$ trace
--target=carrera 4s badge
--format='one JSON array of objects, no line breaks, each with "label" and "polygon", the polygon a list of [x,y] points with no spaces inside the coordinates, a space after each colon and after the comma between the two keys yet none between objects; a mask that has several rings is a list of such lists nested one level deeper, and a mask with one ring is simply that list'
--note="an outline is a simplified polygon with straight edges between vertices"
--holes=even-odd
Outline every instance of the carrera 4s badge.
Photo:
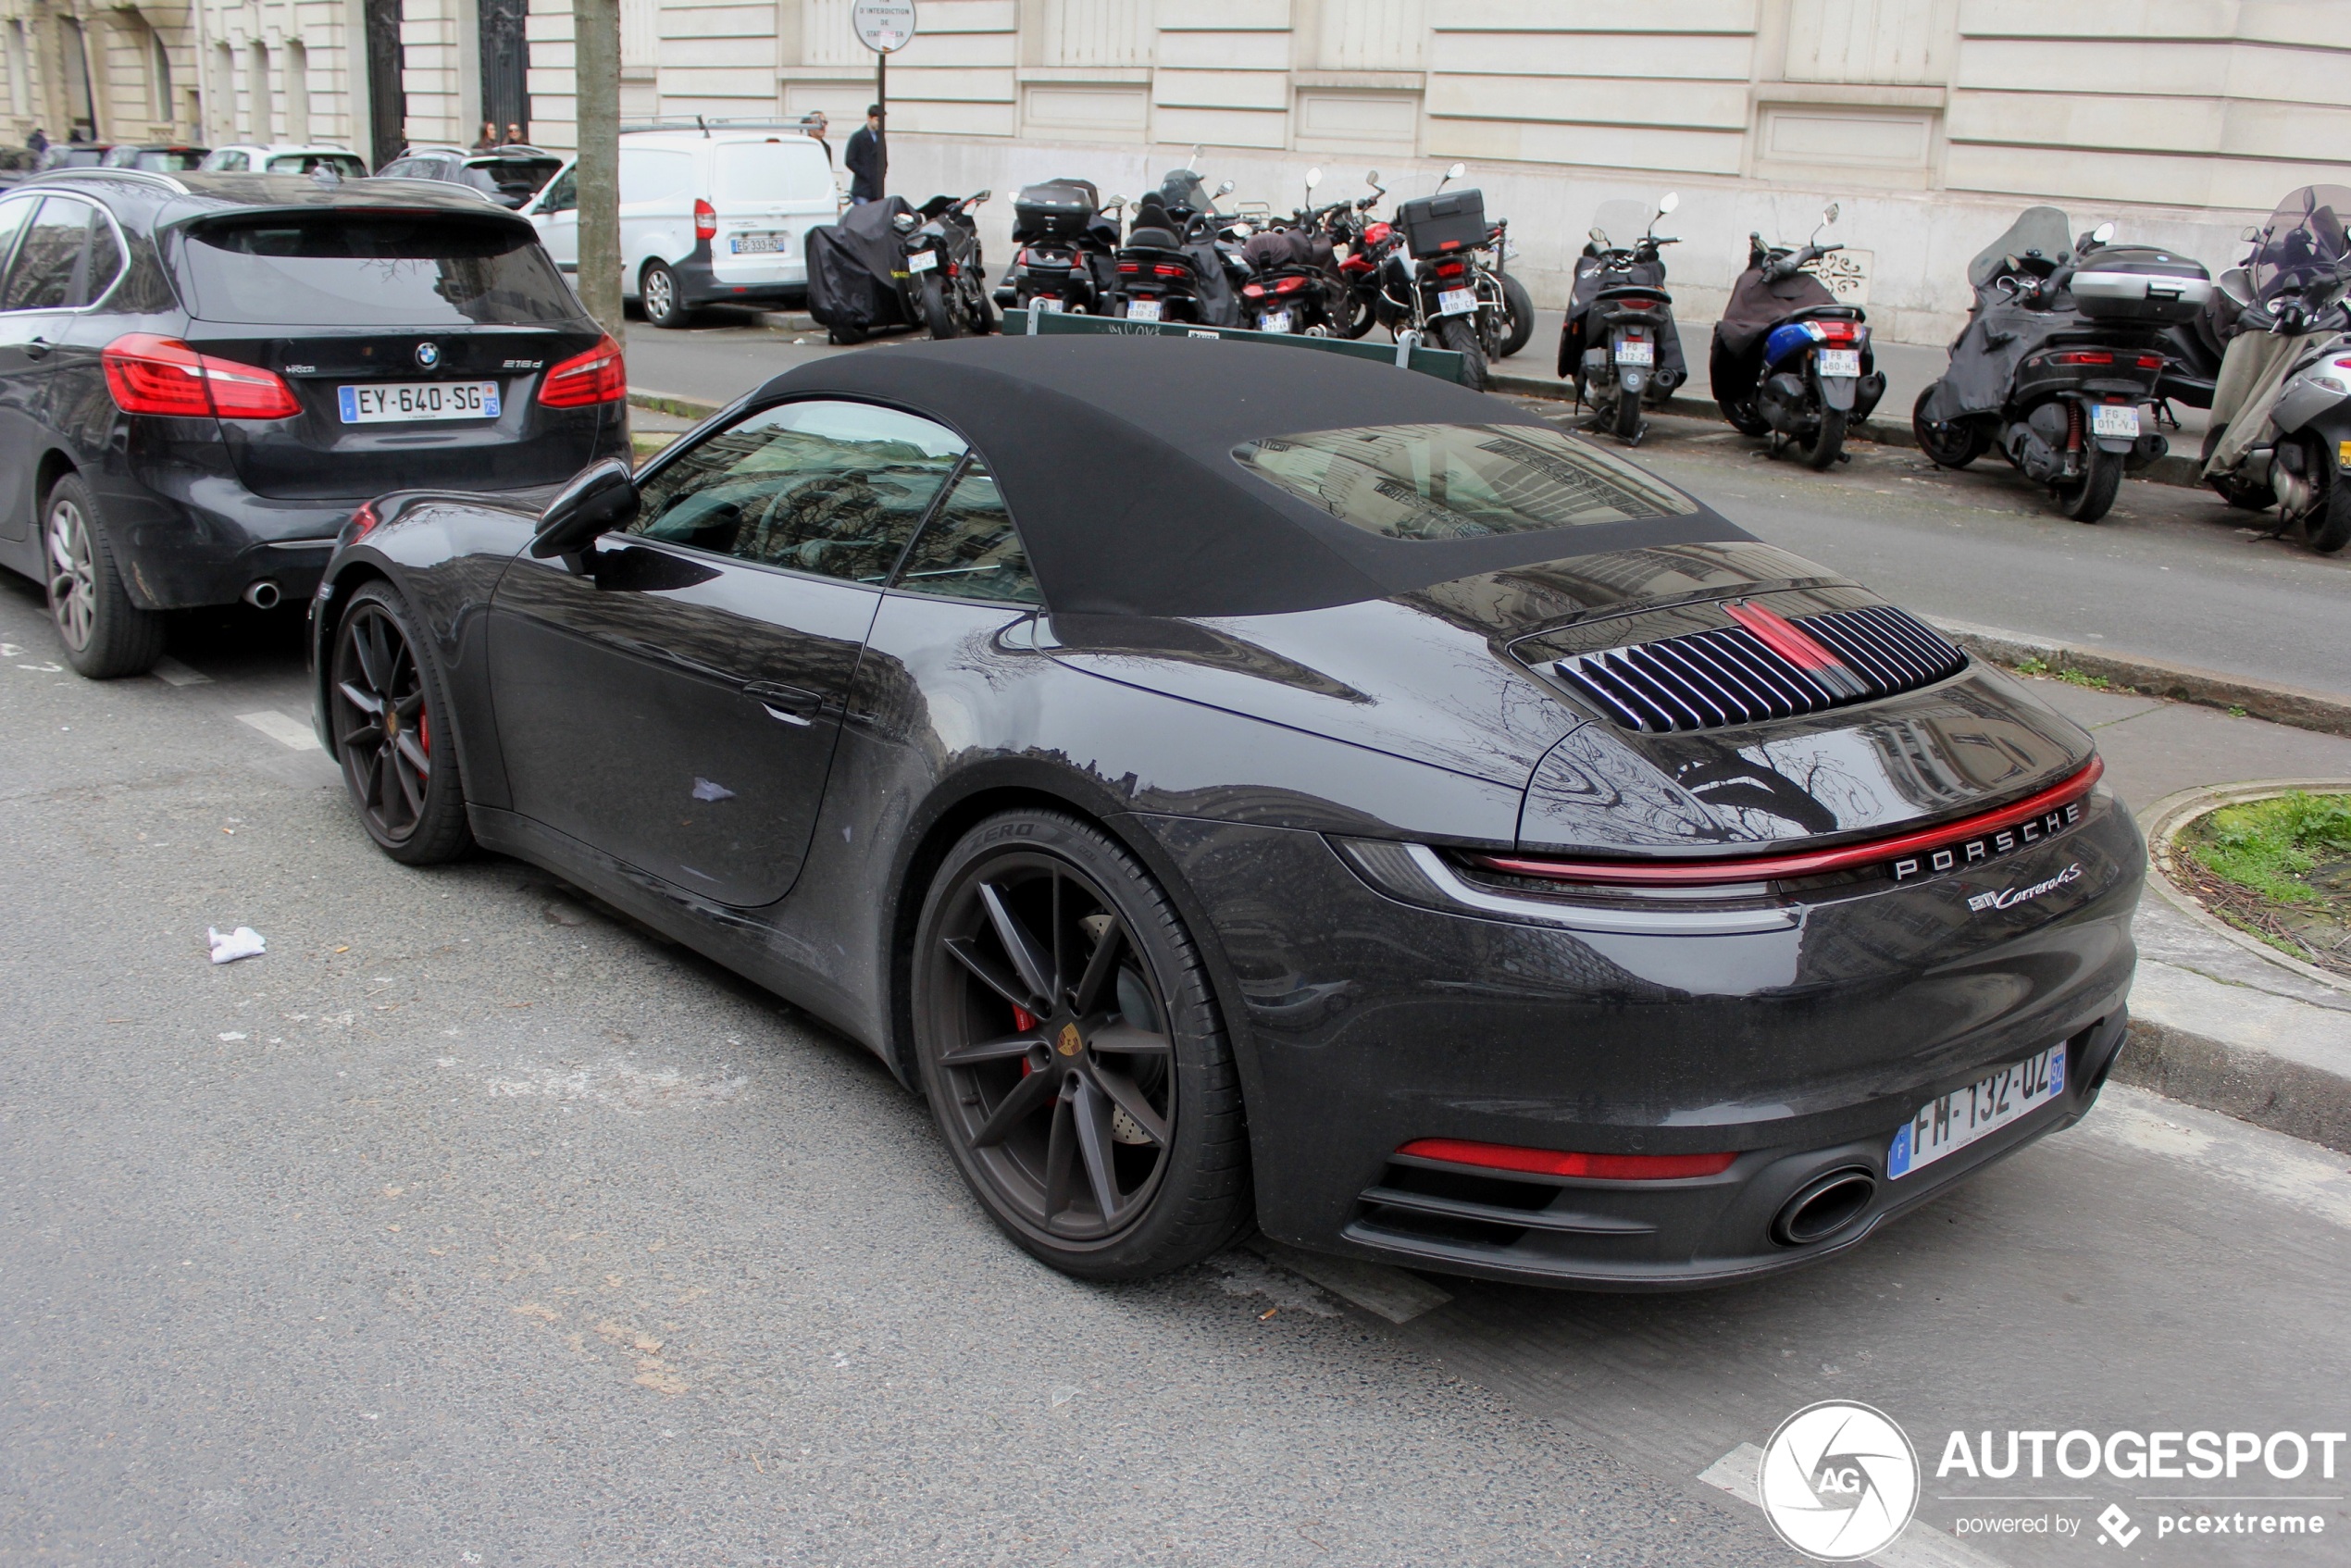
[{"label": "carrera 4s badge", "polygon": [[1968,902],[1972,912],[2008,908],[2036,898],[2080,878],[2083,874],[2081,864],[2075,863],[2058,874],[2030,886],[1972,895]]}]

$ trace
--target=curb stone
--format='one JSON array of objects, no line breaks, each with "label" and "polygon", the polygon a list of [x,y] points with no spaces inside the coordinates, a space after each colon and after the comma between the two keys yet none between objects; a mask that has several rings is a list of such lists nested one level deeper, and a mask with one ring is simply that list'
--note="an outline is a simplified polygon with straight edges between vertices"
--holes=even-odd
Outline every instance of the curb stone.
[{"label": "curb stone", "polygon": [[2192,821],[2221,807],[2271,799],[2289,793],[2351,794],[2351,780],[2336,778],[2257,780],[2183,790],[2162,799],[2137,814],[2155,874],[2148,884],[2172,908],[2203,929],[2260,961],[2343,996],[2346,1012],[2351,1010],[2351,980],[2286,953],[2210,914],[2197,898],[2171,878],[2171,840]]}]

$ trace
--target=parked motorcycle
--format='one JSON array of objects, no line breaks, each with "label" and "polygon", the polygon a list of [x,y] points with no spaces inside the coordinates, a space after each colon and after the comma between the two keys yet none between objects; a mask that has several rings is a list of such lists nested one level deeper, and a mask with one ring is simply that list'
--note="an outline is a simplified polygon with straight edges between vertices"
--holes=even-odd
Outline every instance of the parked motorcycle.
[{"label": "parked motorcycle", "polygon": [[2224,275],[2221,292],[2236,290],[2240,330],[2228,344],[2211,402],[2214,421],[2205,442],[2203,479],[2232,505],[2251,509],[2279,505],[2279,534],[2298,526],[2311,549],[2331,554],[2351,541],[2351,338],[2344,296],[2351,285],[2351,188],[2310,185],[2291,193],[2255,235],[2248,267]]},{"label": "parked motorcycle", "polygon": [[1395,332],[1412,331],[1464,356],[1466,383],[1482,391],[1486,384],[1490,359],[1498,357],[1509,329],[1506,300],[1499,276],[1483,257],[1494,242],[1494,231],[1486,221],[1482,190],[1471,189],[1446,193],[1443,186],[1463,176],[1465,165],[1454,163],[1431,196],[1400,203],[1395,227],[1404,234],[1403,248],[1387,255],[1382,274],[1382,317]]},{"label": "parked motorcycle", "polygon": [[1922,450],[1939,466],[1957,468],[1995,446],[2029,479],[2047,486],[2063,515],[2094,523],[2111,509],[2124,471],[2156,461],[2168,448],[2163,437],[2144,429],[2140,405],[2152,398],[2167,362],[2159,342],[2164,329],[2193,319],[2212,291],[2204,267],[2150,246],[2113,244],[2111,222],[2074,240],[2062,210],[2034,205],[1970,263],[1968,276],[1977,297],[1943,376],[1920,393],[1912,422]]},{"label": "parked motorcycle", "polygon": [[1345,339],[1360,339],[1381,322],[1382,272],[1387,253],[1401,246],[1401,237],[1389,223],[1374,218],[1371,211],[1387,193],[1376,169],[1367,171],[1365,182],[1372,187],[1372,193],[1337,210],[1327,229],[1338,259],[1342,291],[1334,306],[1337,330]]},{"label": "parked motorcycle", "polygon": [[1115,255],[1121,244],[1120,211],[1125,199],[1114,197],[1105,205],[1091,181],[1067,176],[1023,188],[1015,197],[1012,238],[1017,249],[1009,279],[995,291],[995,302],[1007,309],[1026,309],[1033,301],[1042,310],[1106,315],[1116,289]]},{"label": "parked motorcycle", "polygon": [[[1649,214],[1632,202],[1603,202],[1588,231],[1588,242],[1576,264],[1570,305],[1561,336],[1557,374],[1574,382],[1578,403],[1589,403],[1595,410],[1595,424],[1628,444],[1637,443],[1645,428],[1642,405],[1661,406],[1687,378],[1660,249],[1679,240],[1654,235],[1655,221],[1678,208],[1678,193],[1667,193]],[[1618,244],[1611,236],[1629,233],[1637,225],[1642,232],[1631,244]]]},{"label": "parked motorcycle", "polygon": [[[1341,292],[1334,246],[1325,230],[1333,208],[1300,207],[1289,220],[1247,233],[1239,242],[1238,255],[1250,275],[1240,288],[1245,322],[1262,331],[1329,337],[1334,330],[1333,297]],[[1305,180],[1309,199],[1321,180],[1321,168],[1310,168]]]},{"label": "parked motorcycle", "polygon": [[980,243],[971,211],[989,199],[992,192],[985,190],[961,199],[935,195],[915,211],[895,215],[892,223],[903,239],[909,315],[927,324],[933,340],[952,339],[964,332],[984,336],[995,330],[996,319],[988,294]]},{"label": "parked motorcycle", "polygon": [[[1133,224],[1113,262],[1117,291],[1111,314],[1140,321],[1185,321],[1208,326],[1239,327],[1244,322],[1238,285],[1247,268],[1220,245],[1214,225],[1213,201],[1194,178],[1188,184],[1177,178],[1188,169],[1171,174],[1161,189],[1146,193],[1133,206]],[[1231,191],[1231,180],[1222,182],[1216,195]],[[1177,202],[1168,204],[1171,189]]]},{"label": "parked motorcycle", "polygon": [[1844,247],[1819,243],[1821,231],[1835,223],[1840,208],[1834,202],[1823,210],[1821,224],[1802,247],[1772,246],[1751,233],[1748,262],[1712,335],[1709,373],[1718,404],[1728,421],[1747,435],[1770,438],[1773,454],[1791,447],[1814,469],[1826,469],[1840,459],[1848,423],[1866,419],[1885,393],[1885,378],[1875,370],[1864,311],[1841,303],[1807,267]]}]

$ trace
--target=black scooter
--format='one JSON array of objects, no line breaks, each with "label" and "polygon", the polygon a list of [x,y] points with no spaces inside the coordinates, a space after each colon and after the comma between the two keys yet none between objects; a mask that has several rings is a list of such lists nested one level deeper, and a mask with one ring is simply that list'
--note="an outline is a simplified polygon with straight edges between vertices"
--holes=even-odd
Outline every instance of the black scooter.
[{"label": "black scooter", "polygon": [[897,214],[892,224],[904,238],[906,275],[903,286],[910,317],[925,323],[935,340],[952,339],[964,332],[984,336],[995,330],[996,319],[987,292],[983,258],[972,210],[990,198],[991,192],[984,190],[960,200],[936,195],[913,212]]},{"label": "black scooter", "polygon": [[[1710,354],[1710,377],[1718,404],[1728,421],[1747,435],[1770,438],[1773,455],[1792,447],[1813,469],[1825,469],[1842,458],[1847,424],[1866,419],[1885,394],[1885,377],[1876,372],[1863,310],[1842,304],[1806,267],[1843,246],[1821,244],[1819,228],[1803,247],[1772,246],[1751,233],[1748,265],[1734,286],[1731,300],[1715,330]],[[1840,208],[1833,203],[1822,211],[1822,230],[1835,222]]]},{"label": "black scooter", "polygon": [[2123,472],[2150,464],[2169,450],[2163,437],[2144,429],[2140,405],[2153,399],[2167,360],[2160,342],[2165,329],[2194,319],[2212,290],[2202,265],[2145,245],[2113,245],[2111,222],[2072,240],[2066,214],[2051,206],[2034,206],[1970,263],[1969,279],[1977,297],[1943,377],[1922,391],[1913,411],[1913,427],[1922,451],[1939,466],[1957,468],[1995,447],[2031,481],[2046,486],[2062,514],[2086,523],[2103,518],[2117,499]]},{"label": "black scooter", "polygon": [[994,292],[995,303],[1006,309],[1027,309],[1032,303],[1046,311],[1107,315],[1115,291],[1115,255],[1121,244],[1120,211],[1125,198],[1114,197],[1105,206],[1091,181],[1065,177],[1023,188],[1015,198],[1012,240],[1018,248],[1008,280]]},{"label": "black scooter", "polygon": [[[1237,275],[1246,275],[1245,265],[1220,248],[1213,216],[1213,200],[1194,177],[1188,168],[1170,175],[1160,190],[1146,193],[1134,205],[1133,225],[1114,260],[1117,294],[1111,314],[1132,320],[1186,322],[1207,326],[1243,326]],[[1217,195],[1231,190],[1229,180],[1219,186]]]},{"label": "black scooter", "polygon": [[1660,249],[1679,240],[1654,235],[1655,221],[1678,208],[1678,193],[1661,196],[1640,238],[1630,245],[1614,244],[1603,222],[1616,203],[1603,204],[1576,267],[1570,306],[1562,327],[1557,373],[1574,381],[1578,402],[1588,402],[1595,409],[1594,428],[1609,431],[1628,444],[1636,444],[1647,428],[1640,412],[1644,404],[1661,406],[1686,379]]}]

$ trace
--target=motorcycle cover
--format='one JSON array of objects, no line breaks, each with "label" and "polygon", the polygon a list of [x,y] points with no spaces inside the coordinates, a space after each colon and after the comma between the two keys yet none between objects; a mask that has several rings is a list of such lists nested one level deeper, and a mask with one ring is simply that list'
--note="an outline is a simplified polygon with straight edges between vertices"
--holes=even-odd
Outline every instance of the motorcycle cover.
[{"label": "motorcycle cover", "polygon": [[2028,306],[2012,302],[2006,291],[1994,286],[2009,257],[2025,258],[2034,250],[2053,266],[2071,256],[2072,238],[2067,215],[2051,205],[2027,207],[2011,227],[1971,260],[1967,274],[1977,297],[1967,323],[1952,346],[1949,364],[1919,413],[1926,419],[1942,424],[1972,415],[1996,414],[2004,407],[2018,366],[2057,333],[2094,325],[2062,292],[2045,303]]},{"label": "motorcycle cover", "polygon": [[1200,325],[1238,328],[1244,324],[1240,297],[1228,273],[1224,254],[1212,237],[1189,239],[1180,247],[1192,260],[1197,276],[1197,311]]},{"label": "motorcycle cover", "polygon": [[1336,252],[1326,236],[1318,231],[1286,229],[1264,230],[1251,235],[1240,246],[1241,256],[1253,274],[1262,274],[1290,268],[1309,268],[1335,274],[1337,267]]},{"label": "motorcycle cover", "polygon": [[911,325],[904,312],[901,282],[906,272],[903,242],[892,225],[897,215],[914,211],[901,196],[892,196],[852,206],[836,224],[816,226],[808,231],[805,247],[809,315],[822,326],[866,331],[889,326]]}]

